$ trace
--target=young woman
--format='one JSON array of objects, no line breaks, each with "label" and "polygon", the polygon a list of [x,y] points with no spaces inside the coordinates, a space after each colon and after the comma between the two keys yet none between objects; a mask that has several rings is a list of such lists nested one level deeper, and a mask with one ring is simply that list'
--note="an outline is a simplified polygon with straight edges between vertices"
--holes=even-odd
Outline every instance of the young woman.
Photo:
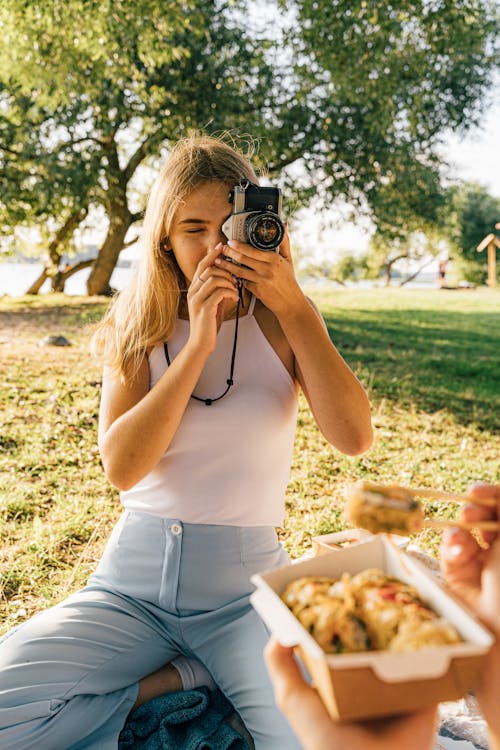
[{"label": "young woman", "polygon": [[298,389],[301,385],[323,435],[342,452],[355,455],[369,448],[372,437],[369,406],[365,391],[332,344],[321,317],[296,282],[286,234],[278,252],[266,252],[224,237],[222,226],[232,212],[228,194],[241,180],[258,181],[249,161],[231,147],[210,137],[182,140],[172,151],[153,189],[144,221],[143,253],[134,282],[118,296],[96,333],[95,344],[105,361],[98,441],[106,474],[120,490],[125,512],[114,530],[98,568],[82,591],[14,631],[0,646],[0,745],[15,750],[114,748],[130,709],[165,691],[196,685],[210,674],[241,715],[258,750],[292,750],[301,746],[275,705],[262,654],[268,633],[249,604],[252,573],[286,563],[288,557],[278,542],[275,528],[283,523],[285,489],[288,482],[296,421]]}]

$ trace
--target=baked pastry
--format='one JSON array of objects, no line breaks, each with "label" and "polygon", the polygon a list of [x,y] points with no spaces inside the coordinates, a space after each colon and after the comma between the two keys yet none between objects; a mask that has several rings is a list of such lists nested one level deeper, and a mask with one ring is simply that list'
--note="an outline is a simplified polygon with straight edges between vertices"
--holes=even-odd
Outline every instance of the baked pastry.
[{"label": "baked pastry", "polygon": [[328,577],[303,577],[291,582],[283,592],[282,599],[326,653],[336,654],[375,650],[410,651],[429,646],[443,645],[460,642],[461,638],[453,626],[442,619],[423,601],[414,587],[377,569],[368,569],[353,576],[345,573],[340,580]]},{"label": "baked pastry", "polygon": [[424,521],[424,513],[421,505],[409,491],[396,485],[376,485],[361,480],[348,488],[346,492],[347,502],[345,508],[346,519],[354,526],[363,528],[374,533],[384,532],[405,535],[412,534],[420,530]]}]

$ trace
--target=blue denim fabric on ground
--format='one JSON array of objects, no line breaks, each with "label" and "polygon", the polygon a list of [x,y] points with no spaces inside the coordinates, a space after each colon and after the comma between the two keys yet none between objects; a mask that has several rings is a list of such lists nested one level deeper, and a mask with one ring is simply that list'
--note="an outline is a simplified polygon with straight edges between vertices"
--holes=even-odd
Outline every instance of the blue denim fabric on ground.
[{"label": "blue denim fabric on ground", "polygon": [[223,720],[234,712],[233,707],[220,690],[211,691],[207,688],[201,687],[196,689],[171,693],[158,697],[142,705],[131,714],[119,737],[119,750],[248,750],[247,742]]}]

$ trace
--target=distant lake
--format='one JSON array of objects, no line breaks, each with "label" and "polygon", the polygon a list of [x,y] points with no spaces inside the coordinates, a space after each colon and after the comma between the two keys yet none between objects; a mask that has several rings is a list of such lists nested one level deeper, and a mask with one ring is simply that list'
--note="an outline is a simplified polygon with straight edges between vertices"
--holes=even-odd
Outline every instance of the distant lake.
[{"label": "distant lake", "polygon": [[[39,275],[42,269],[42,265],[35,263],[0,263],[0,296],[5,294],[14,297],[22,296]],[[69,278],[65,287],[65,293],[69,295],[86,295],[86,281],[91,269],[84,269]],[[133,268],[120,266],[115,268],[110,281],[110,286],[121,291],[128,282],[133,272]],[[436,275],[424,272],[407,285],[406,288],[427,288],[436,287]],[[365,280],[361,280],[357,282],[347,282],[347,287],[362,288],[370,288],[381,285],[380,281],[376,282]],[[337,284],[326,279],[310,279],[304,279],[304,285],[324,287]],[[50,292],[50,281],[45,281],[40,293]],[[400,284],[400,279],[396,279],[392,282],[395,287]]]},{"label": "distant lake", "polygon": [[[8,295],[14,297],[22,296],[33,282],[37,279],[42,270],[42,265],[35,263],[10,263],[0,263],[0,295]],[[65,287],[65,293],[69,295],[87,295],[86,282],[91,269],[83,269],[69,278]],[[111,277],[110,286],[120,291],[126,285],[132,273],[132,269],[127,267],[116,267]],[[41,289],[41,293],[50,292],[50,282],[48,279]]]}]

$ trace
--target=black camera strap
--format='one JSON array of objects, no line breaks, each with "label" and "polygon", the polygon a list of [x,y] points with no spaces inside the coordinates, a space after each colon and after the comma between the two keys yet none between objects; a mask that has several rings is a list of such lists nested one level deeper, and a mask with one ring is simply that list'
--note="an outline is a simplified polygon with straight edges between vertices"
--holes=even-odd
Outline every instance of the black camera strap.
[{"label": "black camera strap", "polygon": [[[238,299],[236,310],[234,334],[229,377],[226,382],[227,386],[223,393],[217,397],[213,398],[204,398],[191,394],[191,398],[201,402],[208,406],[221,399],[227,394],[234,382],[233,378],[237,345],[238,329],[240,308],[243,301],[243,282],[241,279],[237,279]],[[169,354],[167,341],[164,344],[164,349],[167,365],[170,366],[171,362]]]}]

